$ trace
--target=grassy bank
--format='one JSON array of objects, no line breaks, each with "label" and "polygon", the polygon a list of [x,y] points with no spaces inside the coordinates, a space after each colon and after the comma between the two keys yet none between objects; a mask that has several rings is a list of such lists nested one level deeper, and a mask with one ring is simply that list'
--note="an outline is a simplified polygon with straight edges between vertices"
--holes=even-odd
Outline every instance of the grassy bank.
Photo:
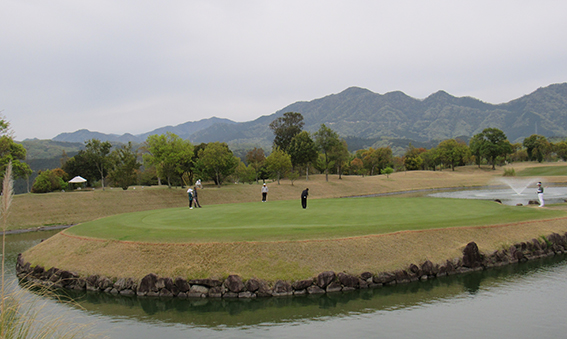
[{"label": "grassy bank", "polygon": [[435,263],[462,256],[462,250],[468,242],[475,241],[481,251],[486,252],[509,247],[513,243],[528,240],[556,232],[567,233],[567,219],[553,219],[493,226],[462,227],[413,231],[405,231],[386,234],[326,240],[264,242],[200,243],[190,244],[122,242],[75,237],[62,232],[24,253],[25,259],[35,264],[40,264],[47,268],[54,266],[74,271],[85,276],[96,273],[115,278],[122,277],[140,278],[151,272],[161,276],[195,278],[223,278],[230,274],[237,274],[246,279],[256,277],[273,281],[280,279],[292,281],[310,278],[325,270],[358,274],[367,271],[377,273],[406,267],[411,263],[420,263],[427,259]]}]

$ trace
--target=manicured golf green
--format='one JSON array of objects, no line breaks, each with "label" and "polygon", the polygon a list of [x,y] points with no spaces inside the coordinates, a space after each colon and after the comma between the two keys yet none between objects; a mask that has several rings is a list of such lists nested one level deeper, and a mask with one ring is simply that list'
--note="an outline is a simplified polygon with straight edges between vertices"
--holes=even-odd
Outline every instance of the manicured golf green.
[{"label": "manicured golf green", "polygon": [[204,207],[199,209],[177,208],[122,214],[84,223],[68,229],[66,234],[114,240],[148,242],[185,242],[192,243],[207,242],[276,241],[342,238],[346,237],[388,233],[405,230],[418,230],[449,227],[489,225],[566,216],[565,212],[538,208],[507,206],[489,201],[456,199],[380,197],[376,198],[323,199],[309,200],[307,209],[302,209],[299,201],[285,201],[214,205]]}]

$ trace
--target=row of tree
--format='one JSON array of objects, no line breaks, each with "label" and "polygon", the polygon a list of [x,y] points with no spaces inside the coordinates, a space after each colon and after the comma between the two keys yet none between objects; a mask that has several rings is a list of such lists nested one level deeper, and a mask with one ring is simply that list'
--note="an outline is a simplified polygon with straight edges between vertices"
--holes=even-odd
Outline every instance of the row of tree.
[{"label": "row of tree", "polygon": [[196,179],[212,181],[219,186],[229,178],[238,182],[250,182],[268,179],[280,180],[286,176],[292,183],[304,173],[307,180],[310,172],[325,173],[327,182],[329,173],[359,175],[389,174],[396,170],[433,170],[466,165],[488,163],[494,169],[496,164],[509,161],[550,159],[552,153],[564,159],[567,155],[567,141],[551,144],[545,137],[533,135],[525,139],[523,144],[511,144],[501,129],[487,128],[470,140],[469,145],[458,139],[449,139],[441,142],[433,149],[414,148],[411,143],[402,157],[394,157],[390,147],[361,149],[353,153],[349,152],[347,142],[323,123],[317,132],[311,133],[303,130],[303,117],[300,113],[288,112],[273,121],[269,126],[274,134],[273,148],[267,157],[262,148],[255,148],[247,152],[244,160],[236,157],[226,143],[214,142],[194,145],[172,133],[150,136],[140,148],[134,149],[131,143],[113,149],[112,144],[94,139],[85,142],[85,148],[74,157],[62,159],[62,169],[42,172],[35,181],[32,191],[37,192],[65,189],[67,179],[77,175],[85,177],[90,183],[99,182],[103,189],[109,184],[125,189],[134,184],[161,184],[163,180],[169,185],[192,185]]}]

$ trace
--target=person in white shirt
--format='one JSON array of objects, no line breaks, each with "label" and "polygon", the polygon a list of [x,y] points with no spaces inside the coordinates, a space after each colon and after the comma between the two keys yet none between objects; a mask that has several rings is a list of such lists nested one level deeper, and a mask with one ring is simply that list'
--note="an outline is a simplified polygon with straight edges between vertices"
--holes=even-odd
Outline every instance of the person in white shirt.
[{"label": "person in white shirt", "polygon": [[544,189],[542,186],[541,182],[538,182],[537,187],[537,191],[538,199],[540,203],[539,207],[544,207],[544,199],[543,192],[544,194]]},{"label": "person in white shirt", "polygon": [[266,184],[264,183],[261,190],[262,196],[262,202],[266,202],[267,198],[268,188]]}]

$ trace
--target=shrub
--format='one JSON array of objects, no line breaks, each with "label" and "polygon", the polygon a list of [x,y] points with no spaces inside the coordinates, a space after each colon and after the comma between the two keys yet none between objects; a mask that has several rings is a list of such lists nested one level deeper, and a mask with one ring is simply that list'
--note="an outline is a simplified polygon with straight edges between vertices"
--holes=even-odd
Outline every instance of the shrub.
[{"label": "shrub", "polygon": [[504,170],[504,172],[503,176],[516,176],[516,173],[514,169],[513,168],[509,168],[508,170],[508,168]]},{"label": "shrub", "polygon": [[63,190],[67,189],[68,183],[59,175],[66,175],[66,173],[59,169],[52,170],[40,171],[38,176],[36,178],[32,187],[32,193],[46,193],[54,191]]}]

